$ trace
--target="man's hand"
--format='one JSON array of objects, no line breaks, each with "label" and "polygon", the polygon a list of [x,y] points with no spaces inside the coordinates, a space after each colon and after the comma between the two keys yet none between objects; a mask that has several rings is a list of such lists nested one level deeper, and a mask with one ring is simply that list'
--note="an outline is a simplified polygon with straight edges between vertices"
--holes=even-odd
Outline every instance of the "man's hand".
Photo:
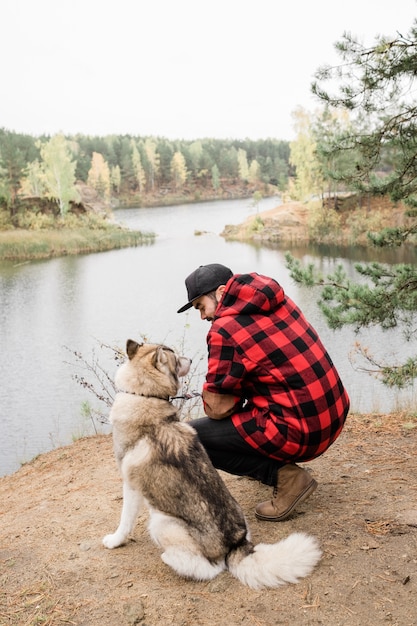
[{"label": "man's hand", "polygon": [[220,420],[230,417],[235,411],[240,403],[240,398],[233,395],[223,394],[218,394],[206,391],[203,391],[202,396],[206,415],[210,418]]}]

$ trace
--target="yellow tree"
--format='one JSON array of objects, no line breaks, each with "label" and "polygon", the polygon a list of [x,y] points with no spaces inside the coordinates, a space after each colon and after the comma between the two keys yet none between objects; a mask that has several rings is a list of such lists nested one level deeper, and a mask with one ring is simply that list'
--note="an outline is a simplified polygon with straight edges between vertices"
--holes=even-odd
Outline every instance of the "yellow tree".
[{"label": "yellow tree", "polygon": [[110,196],[110,172],[109,167],[102,154],[93,151],[92,158],[91,167],[88,173],[87,183],[96,190],[98,194],[101,198],[108,199]]},{"label": "yellow tree", "polygon": [[173,180],[174,186],[177,189],[183,186],[186,181],[187,177],[187,170],[185,158],[181,152],[177,151],[174,154],[171,161],[171,175]]},{"label": "yellow tree", "polygon": [[44,172],[40,163],[38,160],[29,163],[25,171],[25,176],[21,181],[20,189],[19,193],[27,197],[35,197],[39,198],[44,196],[46,192],[46,184]]},{"label": "yellow tree", "polygon": [[238,166],[239,178],[244,181],[248,181],[249,171],[248,163],[247,158],[247,154],[245,150],[240,148],[239,147],[237,156],[238,162]]},{"label": "yellow tree", "polygon": [[70,200],[79,200],[79,195],[75,187],[75,176],[76,162],[72,160],[72,154],[68,143],[63,134],[55,134],[47,143],[40,145],[40,150],[42,161],[41,166],[43,171],[47,195],[51,198],[57,201],[61,216],[68,212]]},{"label": "yellow tree", "polygon": [[296,199],[303,201],[312,196],[322,194],[324,187],[324,182],[321,165],[317,155],[317,146],[313,131],[310,115],[300,107],[293,113],[294,125],[297,135],[296,139],[290,143],[290,163],[296,168],[295,187],[295,193]]},{"label": "yellow tree", "polygon": [[261,170],[260,165],[256,159],[253,159],[249,167],[248,174],[248,178],[249,182],[254,183],[258,182],[260,180]]},{"label": "yellow tree", "polygon": [[139,191],[141,194],[144,189],[146,182],[146,177],[144,169],[142,165],[141,157],[135,142],[132,138],[131,142],[132,152],[132,163],[135,176],[136,180],[138,184]]}]

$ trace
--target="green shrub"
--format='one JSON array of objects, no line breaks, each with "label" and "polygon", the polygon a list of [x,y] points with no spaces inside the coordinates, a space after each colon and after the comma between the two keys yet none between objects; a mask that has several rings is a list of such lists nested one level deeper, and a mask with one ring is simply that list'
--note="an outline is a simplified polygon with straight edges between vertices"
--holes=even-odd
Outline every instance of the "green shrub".
[{"label": "green shrub", "polygon": [[264,222],[260,216],[261,215],[256,215],[251,221],[248,226],[248,232],[251,233],[257,233],[261,232],[264,228]]},{"label": "green shrub", "polygon": [[11,224],[10,215],[9,211],[0,208],[0,230],[7,230],[13,228],[13,225]]},{"label": "green shrub", "polygon": [[53,215],[41,213],[42,212],[37,213],[30,211],[25,211],[27,212],[17,214],[15,221],[16,228],[31,230],[54,229],[57,220]]},{"label": "green shrub", "polygon": [[309,203],[308,227],[311,239],[317,241],[324,241],[330,237],[333,238],[339,234],[341,227],[341,219],[338,213],[333,209],[327,207],[323,207],[321,202]]}]

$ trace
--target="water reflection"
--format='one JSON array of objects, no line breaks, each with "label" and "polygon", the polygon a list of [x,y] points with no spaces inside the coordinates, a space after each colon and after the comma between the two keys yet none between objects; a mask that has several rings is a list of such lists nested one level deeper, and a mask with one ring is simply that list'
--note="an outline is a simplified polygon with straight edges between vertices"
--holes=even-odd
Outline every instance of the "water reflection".
[{"label": "water reflection", "polygon": [[347,259],[351,262],[364,263],[376,262],[390,264],[402,263],[407,264],[417,264],[417,247],[411,244],[403,246],[400,248],[384,248],[357,246],[337,246],[329,244],[309,244],[308,246],[296,244],[286,244],[284,245],[269,244],[265,247],[272,249],[286,249],[296,258],[301,259],[310,258],[315,261],[322,260],[329,260],[333,261],[343,259]]}]

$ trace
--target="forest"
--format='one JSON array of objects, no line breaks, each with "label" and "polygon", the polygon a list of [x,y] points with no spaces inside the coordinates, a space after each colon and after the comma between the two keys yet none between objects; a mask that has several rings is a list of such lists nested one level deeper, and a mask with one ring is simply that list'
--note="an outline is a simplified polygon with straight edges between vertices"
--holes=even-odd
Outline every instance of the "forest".
[{"label": "forest", "polygon": [[168,196],[189,196],[194,201],[207,196],[220,197],[225,189],[240,186],[240,195],[250,196],[253,189],[266,188],[271,185],[280,190],[286,187],[291,168],[289,161],[290,153],[289,142],[274,139],[241,141],[235,140],[201,139],[193,141],[178,140],[172,141],[165,138],[109,135],[104,137],[79,135],[71,136],[57,135],[36,137],[0,128],[0,203],[13,216],[25,198],[50,198],[57,202],[60,214],[65,214],[71,202],[78,202],[76,182],[84,183],[94,189],[103,201],[139,206],[152,204],[152,198]]}]

